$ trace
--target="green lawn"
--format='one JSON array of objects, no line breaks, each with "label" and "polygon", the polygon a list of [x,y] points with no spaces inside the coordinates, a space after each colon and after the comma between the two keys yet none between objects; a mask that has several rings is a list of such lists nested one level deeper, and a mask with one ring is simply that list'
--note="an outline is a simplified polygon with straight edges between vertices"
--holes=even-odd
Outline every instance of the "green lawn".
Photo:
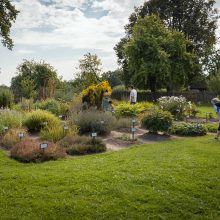
[{"label": "green lawn", "polygon": [[152,145],[138,146],[122,151],[82,157],[72,158],[40,164],[22,164],[8,158],[3,151],[0,151],[0,219],[115,219],[216,219],[220,219],[220,142],[214,141],[212,136],[184,139]]},{"label": "green lawn", "polygon": [[195,116],[202,118],[206,118],[206,114],[209,113],[211,113],[213,117],[214,118],[218,118],[216,113],[214,111],[214,107],[212,106],[197,106],[197,107],[199,111],[199,113]]}]

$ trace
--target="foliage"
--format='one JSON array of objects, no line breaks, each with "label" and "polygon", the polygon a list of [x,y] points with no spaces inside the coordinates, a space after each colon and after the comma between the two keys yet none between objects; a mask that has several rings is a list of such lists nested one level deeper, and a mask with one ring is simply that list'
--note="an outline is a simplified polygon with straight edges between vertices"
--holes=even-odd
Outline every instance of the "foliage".
[{"label": "foliage", "polygon": [[217,94],[219,94],[220,92],[220,68],[216,74],[211,76],[209,79],[208,84],[209,90]]},{"label": "foliage", "polygon": [[35,62],[34,60],[28,61],[29,60],[24,60],[24,62],[17,67],[17,76],[13,77],[11,81],[11,87],[13,91],[16,96],[16,99],[19,99],[23,97],[28,99],[31,98],[35,98],[36,95],[38,99],[45,99],[54,97],[56,86],[59,80],[57,76],[57,72],[56,71],[51,65],[44,62]]},{"label": "foliage", "polygon": [[185,114],[186,116],[186,113],[190,113],[192,109],[192,105],[191,102],[187,102],[186,98],[181,96],[178,97],[174,96],[165,96],[158,99],[158,106],[163,110],[168,111],[177,119],[182,119]]},{"label": "foliage", "polygon": [[51,127],[47,126],[42,129],[41,128],[40,135],[41,139],[56,143],[57,142],[62,139],[67,135],[76,135],[78,132],[78,128],[75,126],[68,126],[68,128],[66,131],[64,127],[68,125],[65,124],[64,126],[60,125],[55,127],[53,126]]},{"label": "foliage", "polygon": [[127,102],[123,102],[116,106],[115,107],[115,113],[117,117],[136,117],[148,110],[154,106],[152,103],[146,102],[141,102],[134,104],[136,105],[131,105],[131,104]]},{"label": "foliage", "polygon": [[[24,129],[13,128],[6,132],[2,138],[2,142],[3,146],[7,148],[7,149],[11,149],[13,147],[18,143],[24,140],[27,140],[29,136],[26,130]],[[23,133],[24,135],[25,136],[21,139],[19,136],[19,133]]]},{"label": "foliage", "polygon": [[84,111],[79,113],[75,119],[75,121],[74,121],[79,128],[79,132],[82,134],[96,132],[100,135],[105,135],[110,133],[113,128],[114,125],[116,120],[114,116],[112,116],[112,114],[108,112],[107,113],[93,110],[88,110],[90,111]]},{"label": "foliage", "polygon": [[96,54],[94,55],[88,53],[86,54],[85,54],[83,58],[79,60],[79,74],[78,72],[77,77],[75,80],[75,86],[80,87],[80,89],[81,91],[86,88],[93,84],[96,84],[100,82],[100,78],[102,70],[101,69],[102,64],[101,61]]},{"label": "foliage", "polygon": [[112,90],[108,82],[109,81],[104,81],[98,84],[94,84],[88,87],[84,90],[82,91],[83,101],[84,103],[84,101],[90,106],[88,107],[95,106],[96,106],[98,110],[101,110],[102,106],[102,102],[104,95],[105,91],[107,90],[109,95],[113,94],[112,93]]},{"label": "foliage", "polygon": [[203,125],[206,127],[206,128],[208,132],[212,133],[216,133],[218,129],[219,124],[218,126],[218,124],[211,123],[207,123]]},{"label": "foliage", "polygon": [[174,89],[178,89],[185,85],[186,81],[193,72],[196,66],[195,58],[194,54],[187,51],[187,47],[191,46],[189,41],[184,37],[183,33],[167,29],[160,19],[156,16],[152,15],[139,20],[135,26],[129,41],[125,45],[125,52],[128,62],[128,68],[133,74],[131,80],[139,89],[148,88],[153,92],[161,88],[166,88],[170,91],[174,91]]},{"label": "foliage", "polygon": [[28,99],[22,98],[22,100],[17,104],[13,106],[13,109],[19,111],[31,111],[33,108],[34,100],[32,99]]},{"label": "foliage", "polygon": [[179,123],[174,123],[172,128],[171,129],[171,133],[174,134],[185,136],[202,136],[207,134],[207,130],[205,126],[201,124],[189,123],[181,122],[177,122]]},{"label": "foliage", "polygon": [[[151,0],[146,2],[132,13],[129,18],[129,24],[125,26],[126,36],[121,39],[119,43],[115,46],[115,50],[118,58],[118,63],[123,67],[123,71],[124,80],[127,86],[132,75],[132,73],[129,74],[128,67],[128,60],[125,55],[124,46],[130,38],[139,19],[156,14],[158,15],[164,24],[171,30],[176,30],[184,34],[186,38],[190,40],[195,47],[190,46],[186,49],[191,52],[194,50],[198,58],[196,58],[206,65],[209,61],[209,56],[216,42],[216,36],[215,31],[217,28],[217,11],[214,7],[215,1],[213,0],[209,1],[203,0],[199,1],[195,0],[173,1],[167,0],[162,1],[160,0]],[[197,76],[200,74],[200,68],[194,71]],[[190,77],[188,83],[194,78]]]},{"label": "foliage", "polygon": [[4,132],[4,127],[8,127],[8,129],[13,128],[21,128],[24,120],[25,118],[24,114],[21,113],[16,111],[7,109],[2,109],[4,110],[0,110],[0,134]]},{"label": "foliage", "polygon": [[10,37],[10,30],[12,26],[12,23],[14,23],[19,12],[19,11],[16,10],[14,5],[12,5],[10,0],[1,0],[0,3],[0,35],[2,39],[2,44],[9,49],[12,49],[13,45],[12,39]]},{"label": "foliage", "polygon": [[27,114],[26,118],[24,122],[24,125],[29,129],[27,130],[34,131],[39,131],[43,128],[47,126],[52,127],[57,127],[60,125],[60,121],[59,118],[58,118],[51,113],[47,111],[41,110],[36,110]]},{"label": "foliage", "polygon": [[94,153],[98,153],[106,151],[106,146],[103,142],[101,138],[90,139],[92,138],[85,136],[71,136],[69,135],[59,142],[59,146],[65,148],[66,148],[67,153],[71,155],[81,155]]},{"label": "foliage", "polygon": [[122,71],[119,69],[118,69],[114,71],[109,71],[102,74],[101,80],[104,81],[108,81],[110,85],[113,88],[114,87],[122,84],[122,80],[121,79],[122,75]]},{"label": "foliage", "polygon": [[123,118],[119,117],[121,118],[117,118],[116,123],[115,122],[114,126],[116,129],[125,128],[130,128],[132,125],[132,120],[129,118]]},{"label": "foliage", "polygon": [[0,107],[3,108],[11,108],[14,101],[14,97],[12,92],[9,89],[5,88],[0,88]]},{"label": "foliage", "polygon": [[33,108],[35,109],[39,109],[48,111],[58,116],[61,114],[61,109],[60,104],[57,100],[53,99],[47,99],[42,101],[38,101],[34,104]]},{"label": "foliage", "polygon": [[142,119],[141,122],[142,127],[149,130],[149,132],[153,133],[157,133],[159,131],[164,132],[168,132],[168,131],[172,125],[173,121],[172,115],[169,112],[160,110],[155,108],[145,114]]},{"label": "foliage", "polygon": [[52,143],[48,143],[48,148],[44,149],[46,150],[41,150],[40,147],[40,142],[32,140],[25,140],[21,142],[20,142],[14,147],[12,148],[11,153],[11,157],[21,162],[26,162],[24,163],[33,162],[37,162],[35,163],[51,160],[56,160],[60,158],[64,158],[66,155],[65,150]]}]

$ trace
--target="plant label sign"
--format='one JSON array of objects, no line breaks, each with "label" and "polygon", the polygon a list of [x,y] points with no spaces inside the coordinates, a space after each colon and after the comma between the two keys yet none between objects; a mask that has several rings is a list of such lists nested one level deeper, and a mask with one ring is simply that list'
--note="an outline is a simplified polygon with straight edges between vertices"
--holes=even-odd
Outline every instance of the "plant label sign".
[{"label": "plant label sign", "polygon": [[136,121],[136,119],[132,119],[132,123],[135,123]]},{"label": "plant label sign", "polygon": [[136,128],[131,128],[132,133],[133,132],[136,132]]},{"label": "plant label sign", "polygon": [[48,144],[46,143],[41,143],[40,145],[40,149],[46,149],[48,146]]},{"label": "plant label sign", "polygon": [[64,130],[68,130],[69,128],[66,124],[64,127]]},{"label": "plant label sign", "polygon": [[5,131],[9,129],[6,125],[4,128]]},{"label": "plant label sign", "polygon": [[97,137],[97,133],[92,133],[92,137]]}]

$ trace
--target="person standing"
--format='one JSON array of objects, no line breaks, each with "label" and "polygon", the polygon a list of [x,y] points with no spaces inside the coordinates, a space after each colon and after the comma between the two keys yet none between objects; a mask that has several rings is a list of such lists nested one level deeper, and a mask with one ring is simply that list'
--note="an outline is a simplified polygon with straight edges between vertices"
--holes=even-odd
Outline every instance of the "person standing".
[{"label": "person standing", "polygon": [[136,104],[137,100],[137,92],[134,88],[134,86],[131,86],[131,90],[132,89],[130,93],[130,104]]},{"label": "person standing", "polygon": [[220,100],[217,98],[213,98],[211,101],[211,102],[214,106],[214,110],[218,116],[219,121],[219,125],[216,136],[215,135],[215,139],[218,139],[220,135]]},{"label": "person standing", "polygon": [[105,112],[109,110],[109,101],[110,97],[108,91],[109,90],[106,90],[103,98],[102,107]]}]

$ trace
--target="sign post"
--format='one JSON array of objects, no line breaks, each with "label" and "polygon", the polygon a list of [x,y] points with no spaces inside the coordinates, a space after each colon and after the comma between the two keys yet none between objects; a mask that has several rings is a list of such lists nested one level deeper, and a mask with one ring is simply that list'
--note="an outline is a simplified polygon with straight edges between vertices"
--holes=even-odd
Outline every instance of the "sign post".
[{"label": "sign post", "polygon": [[41,150],[44,152],[45,149],[48,148],[48,143],[42,143],[39,145]]},{"label": "sign post", "polygon": [[21,141],[23,137],[24,139],[25,134],[23,132],[19,132],[18,136],[20,139]]}]

